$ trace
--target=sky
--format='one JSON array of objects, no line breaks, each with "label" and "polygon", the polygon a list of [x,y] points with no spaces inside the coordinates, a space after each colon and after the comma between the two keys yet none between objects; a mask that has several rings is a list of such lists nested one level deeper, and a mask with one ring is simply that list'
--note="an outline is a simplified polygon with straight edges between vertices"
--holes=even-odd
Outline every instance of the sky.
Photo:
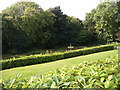
[{"label": "sky", "polygon": [[7,6],[8,7],[13,4],[17,2],[18,1],[31,1],[35,2],[41,6],[44,10],[46,10],[50,8],[54,8],[56,6],[60,6],[61,9],[63,13],[68,15],[69,16],[73,16],[80,19],[80,20],[84,20],[85,18],[86,13],[90,12],[92,9],[96,8],[96,7],[100,2],[100,0],[0,0],[0,11],[1,13],[3,9],[4,10]]}]

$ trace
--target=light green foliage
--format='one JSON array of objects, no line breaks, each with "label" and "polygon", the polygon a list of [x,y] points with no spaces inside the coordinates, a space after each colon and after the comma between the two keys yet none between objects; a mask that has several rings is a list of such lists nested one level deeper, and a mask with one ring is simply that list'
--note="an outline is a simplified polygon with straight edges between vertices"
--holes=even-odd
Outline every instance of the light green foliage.
[{"label": "light green foliage", "polygon": [[118,86],[120,79],[120,73],[118,71],[118,56],[114,56],[116,57],[111,57],[107,58],[104,60],[91,61],[87,62],[86,61],[76,66],[68,67],[64,67],[60,69],[55,70],[54,72],[52,71],[49,72],[45,74],[43,74],[39,76],[33,76],[29,79],[17,80],[21,75],[22,74],[18,74],[15,78],[10,80],[9,82],[4,82],[2,79],[1,82],[4,88],[118,88]]},{"label": "light green foliage", "polygon": [[[36,29],[39,27],[34,25],[39,25],[34,23],[36,23],[34,17],[33,19],[34,15],[35,14],[39,14],[37,13],[43,12],[42,8],[39,8],[39,6],[33,2],[19,2],[9,7],[4,10],[3,9],[3,14],[5,17],[5,19],[11,21],[15,29],[24,31],[27,38],[28,36],[30,40],[28,41],[32,42],[35,38],[34,34],[36,30]],[[34,30],[33,28],[34,26]]]},{"label": "light green foliage", "polygon": [[92,31],[93,31],[98,35],[97,42],[105,41],[106,42],[112,42],[112,41],[114,42],[116,38],[116,35],[115,35],[118,30],[119,32],[119,24],[118,26],[119,22],[120,15],[119,10],[119,6],[118,4],[120,3],[116,3],[112,1],[113,2],[104,2],[99,4],[96,8],[96,9],[91,10],[91,12],[86,14],[86,18],[84,22],[85,29]]},{"label": "light green foliage", "polygon": [[96,9],[96,13],[94,14],[95,26],[95,27],[97,31],[100,35],[104,36],[104,38],[108,41],[114,41],[115,39],[115,34],[118,30],[118,25],[116,24],[118,24],[117,20],[118,16],[118,8],[115,2],[104,2],[106,3],[102,3],[98,5]]}]

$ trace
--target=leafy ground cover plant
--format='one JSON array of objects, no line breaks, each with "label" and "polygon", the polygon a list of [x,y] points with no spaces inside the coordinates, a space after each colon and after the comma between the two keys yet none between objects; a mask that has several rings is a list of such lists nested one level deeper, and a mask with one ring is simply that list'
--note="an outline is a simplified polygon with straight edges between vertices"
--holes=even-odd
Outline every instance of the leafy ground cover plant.
[{"label": "leafy ground cover plant", "polygon": [[18,74],[14,79],[10,79],[9,82],[5,82],[2,80],[1,79],[1,83],[4,89],[5,88],[118,88],[120,81],[120,74],[118,66],[120,63],[118,60],[118,55],[114,56],[116,57],[111,57],[107,58],[104,60],[88,61],[89,62],[83,61],[85,62],[81,63],[78,65],[70,67],[64,67],[60,69],[54,70],[56,71],[51,71],[45,74],[43,74],[39,76],[36,75],[31,77],[30,79],[17,80],[21,75],[22,74]]}]

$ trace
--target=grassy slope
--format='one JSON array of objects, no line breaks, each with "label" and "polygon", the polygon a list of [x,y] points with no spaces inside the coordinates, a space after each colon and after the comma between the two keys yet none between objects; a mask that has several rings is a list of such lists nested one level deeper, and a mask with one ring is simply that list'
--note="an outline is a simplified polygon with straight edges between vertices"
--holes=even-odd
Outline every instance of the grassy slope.
[{"label": "grassy slope", "polygon": [[[108,51],[96,53],[82,56],[75,57],[73,58],[65,59],[57,61],[47,63],[34,65],[22,67],[15,68],[11,69],[5,70],[2,71],[3,80],[7,81],[8,80],[13,77],[15,77],[18,73],[22,73],[22,77],[20,77],[20,79],[25,78],[29,78],[34,75],[38,74],[42,74],[54,69],[60,68],[64,66],[69,66],[79,64],[81,62],[91,60],[95,60],[104,59],[108,57],[113,56],[117,54],[118,54],[118,50],[110,50],[112,51]],[[0,72],[1,74],[1,70]]]}]

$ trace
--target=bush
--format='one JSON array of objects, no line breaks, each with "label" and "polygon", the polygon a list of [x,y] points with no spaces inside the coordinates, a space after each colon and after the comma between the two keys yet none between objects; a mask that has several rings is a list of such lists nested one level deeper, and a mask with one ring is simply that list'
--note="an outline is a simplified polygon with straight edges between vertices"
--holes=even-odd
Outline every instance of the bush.
[{"label": "bush", "polygon": [[110,44],[108,45],[104,45],[93,47],[81,49],[69,51],[64,53],[60,53],[46,54],[45,55],[39,54],[27,56],[19,58],[13,58],[6,60],[1,61],[2,63],[2,68],[3,70],[6,69],[17,67],[25,66],[30,65],[43,63],[57,60],[68,58],[82,55],[86,55],[89,54],[103,51],[112,50],[114,49],[114,44]]},{"label": "bush", "polygon": [[118,88],[119,85],[120,87],[120,74],[118,66],[118,56],[114,56],[116,57],[111,57],[107,58],[104,60],[99,60],[91,61],[87,62],[85,61],[76,66],[68,67],[64,67],[60,69],[54,70],[56,71],[51,71],[45,74],[43,74],[39,76],[34,76],[29,79],[18,80],[18,79],[21,75],[22,74],[18,74],[18,76],[13,79],[12,78],[9,82],[5,82],[2,80],[3,89],[4,88]]}]

